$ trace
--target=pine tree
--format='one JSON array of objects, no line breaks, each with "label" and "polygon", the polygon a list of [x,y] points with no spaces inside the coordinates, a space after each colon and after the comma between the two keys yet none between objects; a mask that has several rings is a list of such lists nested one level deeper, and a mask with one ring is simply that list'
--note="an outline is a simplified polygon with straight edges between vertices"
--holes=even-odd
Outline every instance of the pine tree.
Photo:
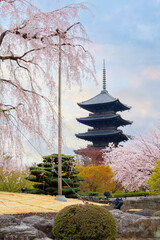
[{"label": "pine tree", "polygon": [[[38,194],[42,194],[57,195],[58,193],[58,178],[57,174],[58,170],[58,154],[51,154],[53,155],[45,156],[43,158],[43,162],[38,164],[35,166],[30,167],[30,175],[27,179],[36,183],[33,185],[34,189],[28,189],[27,192],[29,193]],[[68,197],[76,197],[75,193],[73,192],[77,192],[80,190],[79,185],[79,181],[83,181],[85,179],[82,177],[76,175],[80,172],[75,170],[75,161],[73,156],[65,155],[62,154],[62,177],[64,181],[62,181],[62,187],[63,185],[62,194]]]}]

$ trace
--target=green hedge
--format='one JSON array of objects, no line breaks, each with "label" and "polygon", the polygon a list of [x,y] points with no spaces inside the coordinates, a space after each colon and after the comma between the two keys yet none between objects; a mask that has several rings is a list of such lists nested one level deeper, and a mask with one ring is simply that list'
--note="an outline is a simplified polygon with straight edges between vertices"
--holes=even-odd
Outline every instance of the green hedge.
[{"label": "green hedge", "polygon": [[130,197],[143,196],[147,196],[151,194],[150,192],[140,191],[138,192],[127,192],[129,193],[123,192],[118,192],[114,194],[112,194],[112,197],[116,198],[119,197]]},{"label": "green hedge", "polygon": [[[119,192],[113,193],[115,194],[109,193],[112,195],[108,198],[115,198],[119,197],[123,198],[127,197],[131,197],[146,196],[153,195],[153,192],[137,191],[139,192],[126,192],[128,193],[124,192]],[[105,197],[106,196],[99,196],[99,199],[103,199],[104,201]]]},{"label": "green hedge", "polygon": [[79,193],[80,196],[98,196],[99,194],[99,192],[82,192],[84,193]]}]

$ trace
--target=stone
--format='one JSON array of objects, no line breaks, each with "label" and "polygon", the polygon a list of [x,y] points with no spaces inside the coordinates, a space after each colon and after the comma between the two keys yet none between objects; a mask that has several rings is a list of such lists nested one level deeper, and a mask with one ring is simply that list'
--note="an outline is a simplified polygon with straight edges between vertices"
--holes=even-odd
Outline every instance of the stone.
[{"label": "stone", "polygon": [[159,217],[160,217],[160,210],[155,212],[154,212],[152,216]]},{"label": "stone", "polygon": [[[46,238],[41,238],[41,240],[49,240],[53,240],[53,238],[44,237]],[[35,238],[34,240],[40,240],[39,238]]]},{"label": "stone", "polygon": [[20,220],[11,215],[0,215],[0,228],[11,226],[20,225]]},{"label": "stone", "polygon": [[135,214],[143,216],[152,216],[155,212],[155,210],[147,209],[143,209],[137,212],[135,212]]},{"label": "stone", "polygon": [[36,238],[40,239],[46,237],[46,235],[42,232],[41,232],[34,228],[33,227],[22,224],[20,225],[16,225],[5,227],[0,229],[0,239],[9,240],[34,240]]},{"label": "stone", "polygon": [[159,218],[153,217],[143,217],[139,219],[136,223],[138,226],[141,231],[142,229],[141,235],[142,237],[159,238],[160,240],[160,216]]},{"label": "stone", "polygon": [[64,195],[56,195],[55,200],[60,201],[66,202],[67,200]]},{"label": "stone", "polygon": [[112,214],[116,221],[117,225],[117,239],[127,239],[125,240],[134,239],[146,239],[144,240],[151,239],[160,239],[160,217],[144,217],[139,215],[126,213],[119,210],[111,210],[110,213]]},{"label": "stone", "polygon": [[144,210],[142,209],[129,209],[125,212],[129,213],[133,214],[131,213],[137,214],[142,211]]},{"label": "stone", "polygon": [[95,202],[99,203],[99,198],[94,196],[82,196],[81,198],[85,201]]},{"label": "stone", "polygon": [[52,220],[46,220],[45,218],[34,215],[32,216],[26,217],[22,219],[22,222],[35,228],[45,233],[45,234],[50,235],[51,231],[52,231],[54,219]]},{"label": "stone", "polygon": [[129,209],[132,208],[145,209],[149,209],[157,211],[160,209],[160,196],[148,196],[146,197],[140,197],[137,199],[127,199],[125,202],[125,207]]}]

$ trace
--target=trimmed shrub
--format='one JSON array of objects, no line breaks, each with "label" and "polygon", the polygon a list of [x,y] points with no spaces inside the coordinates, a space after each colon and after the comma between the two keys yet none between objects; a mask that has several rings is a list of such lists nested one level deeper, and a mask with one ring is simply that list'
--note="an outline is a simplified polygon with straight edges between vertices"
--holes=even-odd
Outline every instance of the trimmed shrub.
[{"label": "trimmed shrub", "polygon": [[126,192],[128,193],[124,192],[118,192],[114,194],[112,194],[112,197],[116,198],[119,197],[130,197],[143,196],[147,196],[152,194],[149,192],[141,191],[137,191],[139,192]]},{"label": "trimmed shrub", "polygon": [[64,208],[56,215],[52,232],[53,232],[54,236],[59,240],[115,240],[116,238],[117,229],[116,228],[116,224],[115,220],[110,212],[106,209],[102,207],[96,205],[88,204],[76,204],[78,205],[74,205],[68,206]]}]

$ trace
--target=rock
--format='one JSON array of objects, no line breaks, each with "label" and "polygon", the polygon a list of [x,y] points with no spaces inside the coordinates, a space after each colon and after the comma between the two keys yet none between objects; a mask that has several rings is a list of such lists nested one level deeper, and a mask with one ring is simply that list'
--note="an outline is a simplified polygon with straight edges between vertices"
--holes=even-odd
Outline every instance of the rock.
[{"label": "rock", "polygon": [[101,199],[100,198],[99,203],[109,204],[113,204],[111,203],[114,202],[109,199],[107,200],[103,199],[105,200]]},{"label": "rock", "polygon": [[160,217],[143,217],[139,215],[133,214],[125,213],[119,210],[111,210],[110,212],[114,217],[116,221],[117,225],[117,239],[142,239],[148,240],[146,239],[160,239]]},{"label": "rock", "polygon": [[21,221],[15,217],[11,215],[0,215],[0,239],[11,240],[31,240],[37,238],[39,239],[44,238],[47,236],[42,232],[38,230],[31,226],[27,226],[26,224],[21,224]]},{"label": "rock", "polygon": [[99,203],[99,198],[94,196],[82,196],[81,198],[86,201],[95,202]]},{"label": "rock", "polygon": [[129,209],[125,211],[128,213],[133,214],[137,214],[137,213],[142,211],[144,209]]},{"label": "rock", "polygon": [[160,210],[155,212],[154,212],[152,216],[156,217],[160,217]]},{"label": "rock", "polygon": [[124,206],[125,204],[125,207],[129,209],[130,208],[147,209],[149,209],[157,211],[160,209],[160,196],[148,196],[146,197],[141,197],[137,199],[128,199],[126,200]]},{"label": "rock", "polygon": [[26,217],[22,219],[22,222],[35,228],[42,231],[43,232],[48,235],[50,235],[51,231],[52,231],[54,219],[52,220],[46,220],[45,218],[34,215],[32,216]]},{"label": "rock", "polygon": [[141,231],[142,229],[141,235],[142,237],[159,238],[160,240],[160,216],[159,218],[153,217],[143,217],[139,219],[136,223],[138,226]]},{"label": "rock", "polygon": [[144,209],[142,210],[141,210],[135,213],[135,214],[143,216],[152,216],[154,214],[155,210],[148,209]]},{"label": "rock", "polygon": [[0,215],[0,228],[11,226],[20,225],[20,220],[11,215]]},{"label": "rock", "polygon": [[0,229],[0,239],[11,240],[26,240],[32,240],[36,238],[40,239],[46,237],[46,235],[42,232],[41,232],[34,228],[33,227],[22,224],[21,225],[17,225],[5,227]]},{"label": "rock", "polygon": [[53,238],[50,238],[46,237],[44,238],[40,238],[42,239],[36,238],[33,240],[53,240]]}]

